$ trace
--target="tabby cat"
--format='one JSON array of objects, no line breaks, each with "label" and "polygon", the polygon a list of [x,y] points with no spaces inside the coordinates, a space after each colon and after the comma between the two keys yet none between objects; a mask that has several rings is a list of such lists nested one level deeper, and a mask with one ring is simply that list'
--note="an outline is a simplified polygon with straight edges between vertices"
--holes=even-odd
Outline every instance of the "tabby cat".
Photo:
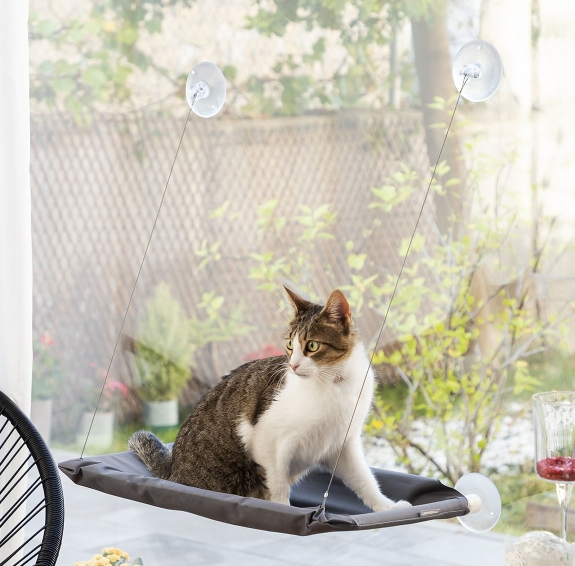
[{"label": "tabby cat", "polygon": [[[289,505],[290,486],[313,468],[323,465],[332,471],[343,442],[356,401],[358,405],[337,469],[337,475],[374,511],[410,505],[404,501],[394,502],[383,495],[364,458],[360,435],[371,404],[374,377],[345,296],[338,289],[332,292],[325,306],[314,304],[286,289],[295,311],[286,331],[286,355],[252,361],[234,370],[202,398],[196,409],[184,422],[171,450],[150,432],[140,430],[130,438],[129,444],[155,476],[190,486],[226,493],[256,497]],[[364,377],[366,382],[358,402]]]}]

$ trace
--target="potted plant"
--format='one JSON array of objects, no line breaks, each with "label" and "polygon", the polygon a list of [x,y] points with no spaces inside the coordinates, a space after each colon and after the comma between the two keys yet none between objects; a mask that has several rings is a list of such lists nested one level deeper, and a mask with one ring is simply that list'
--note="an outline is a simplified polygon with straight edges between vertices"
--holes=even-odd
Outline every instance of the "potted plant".
[{"label": "potted plant", "polygon": [[31,410],[31,419],[47,444],[49,444],[51,435],[53,398],[57,392],[62,380],[62,372],[60,363],[54,352],[54,340],[49,334],[45,333],[33,341],[32,401]]},{"label": "potted plant", "polygon": [[145,304],[145,311],[139,323],[135,347],[135,363],[137,370],[138,392],[143,402],[144,421],[147,426],[173,426],[178,424],[178,396],[191,375],[190,367],[194,350],[189,337],[189,322],[184,314],[180,304],[173,295],[167,283],[160,283],[156,288],[154,294]]},{"label": "potted plant", "polygon": [[[102,385],[106,377],[106,370],[99,368],[93,362],[90,366],[92,371],[88,372],[88,376],[81,385],[80,392],[80,400],[84,408],[81,414],[76,437],[76,444],[82,447],[85,441],[87,449],[99,451],[109,449],[113,443],[114,433],[115,415],[122,397],[127,395],[128,390],[126,385],[116,380],[107,380],[102,391]],[[102,394],[97,412],[94,414],[100,393]]]}]

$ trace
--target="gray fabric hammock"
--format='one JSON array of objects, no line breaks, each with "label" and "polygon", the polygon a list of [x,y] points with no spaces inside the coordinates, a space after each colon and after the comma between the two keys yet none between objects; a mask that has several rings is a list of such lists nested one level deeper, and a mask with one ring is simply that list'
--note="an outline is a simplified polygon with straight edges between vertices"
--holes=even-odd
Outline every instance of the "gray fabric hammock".
[{"label": "gray fabric hammock", "polygon": [[360,530],[387,527],[466,515],[469,511],[467,499],[457,491],[444,485],[437,480],[401,473],[372,469],[383,493],[394,500],[408,500],[414,507],[374,513],[362,503],[355,494],[335,477],[324,511],[320,508],[330,476],[328,471],[316,470],[291,489],[289,506],[252,498],[220,493],[186,486],[154,477],[133,451],[66,461],[59,464],[59,469],[76,484],[91,488],[108,494],[162,508],[187,512],[218,521],[251,528],[302,536],[337,531]]}]

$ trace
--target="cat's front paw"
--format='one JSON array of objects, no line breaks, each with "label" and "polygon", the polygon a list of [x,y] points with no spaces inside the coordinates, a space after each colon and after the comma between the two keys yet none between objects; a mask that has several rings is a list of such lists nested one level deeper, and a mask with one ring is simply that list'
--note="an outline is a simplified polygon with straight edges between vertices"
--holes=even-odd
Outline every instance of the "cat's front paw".
[{"label": "cat's front paw", "polygon": [[269,501],[285,505],[290,506],[290,502],[289,498],[281,497],[271,497],[270,496]]},{"label": "cat's front paw", "polygon": [[377,504],[372,507],[373,512],[386,511],[393,509],[400,509],[404,508],[411,507],[411,505],[408,501],[402,500],[395,502],[389,499],[385,498],[385,499],[381,501]]},{"label": "cat's front paw", "polygon": [[394,509],[400,509],[407,508],[413,506],[407,501],[403,500],[399,500],[393,504],[391,508]]}]

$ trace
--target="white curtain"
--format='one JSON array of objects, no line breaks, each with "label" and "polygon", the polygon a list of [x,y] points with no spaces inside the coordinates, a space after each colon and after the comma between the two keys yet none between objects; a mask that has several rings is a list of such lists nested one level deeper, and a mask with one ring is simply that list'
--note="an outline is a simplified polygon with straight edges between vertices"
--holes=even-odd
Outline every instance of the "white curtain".
[{"label": "white curtain", "polygon": [[[26,414],[30,413],[32,358],[32,279],[30,161],[28,31],[28,0],[0,0],[0,390],[13,399]],[[0,551],[0,561],[9,556],[24,542],[24,533],[20,530]],[[20,481],[1,505],[0,515],[12,506],[24,492],[25,485]],[[3,527],[0,536],[5,536],[24,516],[25,510],[22,505]],[[17,470],[24,457],[22,453],[7,469],[8,478]],[[11,560],[18,560],[22,554],[20,550]]]},{"label": "white curtain", "polygon": [[30,165],[29,84],[28,33],[27,29],[28,11],[28,0],[0,0],[0,390],[11,397],[26,414],[30,412],[32,357],[32,277]]}]

